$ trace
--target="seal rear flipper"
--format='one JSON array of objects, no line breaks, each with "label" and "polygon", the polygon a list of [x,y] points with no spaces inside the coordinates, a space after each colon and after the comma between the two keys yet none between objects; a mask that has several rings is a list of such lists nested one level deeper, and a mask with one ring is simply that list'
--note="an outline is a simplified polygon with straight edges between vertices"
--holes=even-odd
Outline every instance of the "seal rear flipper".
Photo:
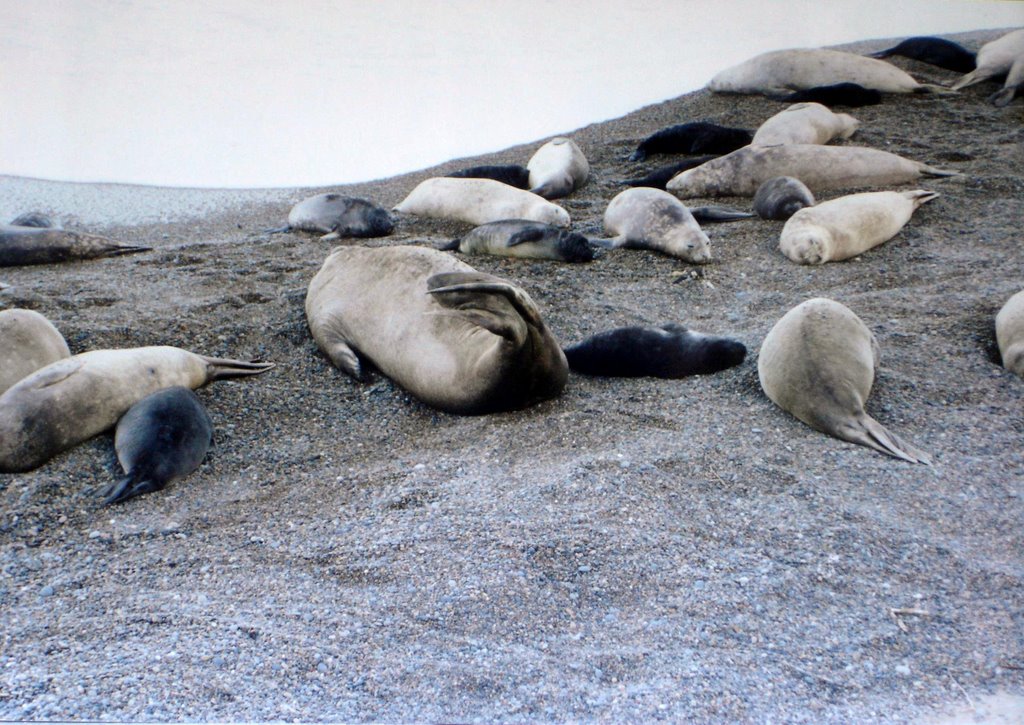
[{"label": "seal rear flipper", "polygon": [[163,489],[165,484],[148,478],[141,480],[136,480],[137,474],[130,473],[101,491],[100,495],[104,497],[103,505],[109,505],[122,502],[142,494]]},{"label": "seal rear flipper", "polygon": [[264,229],[262,233],[269,234],[274,234],[291,232],[293,228],[289,225],[285,225],[285,226],[273,228]]},{"label": "seal rear flipper", "polygon": [[728,222],[756,217],[755,213],[750,213],[719,206],[703,206],[688,209],[692,216],[699,222]]},{"label": "seal rear flipper", "polygon": [[998,107],[1004,107],[1010,103],[1016,96],[1019,90],[1024,90],[1019,86],[1010,86],[1002,89],[989,97],[989,102]]},{"label": "seal rear flipper", "polygon": [[840,436],[846,440],[866,446],[908,462],[930,465],[932,457],[927,453],[904,441],[866,413],[856,422],[860,425],[844,426]]},{"label": "seal rear flipper", "polygon": [[318,237],[322,241],[333,241],[337,240],[341,238],[340,232],[336,229]]},{"label": "seal rear flipper", "polygon": [[459,272],[452,272],[434,275],[427,279],[428,294],[439,295],[439,303],[449,307],[454,307],[466,300],[455,297],[450,304],[445,298],[452,293],[487,293],[498,294],[506,298],[527,323],[535,327],[541,327],[543,323],[536,305],[523,290],[496,277],[479,273]]},{"label": "seal rear flipper", "polygon": [[459,251],[462,239],[460,238],[456,238],[435,248],[440,251]]},{"label": "seal rear flipper", "polygon": [[939,169],[922,163],[919,170],[922,176],[933,177],[942,177],[963,176],[962,172],[951,170]]},{"label": "seal rear flipper", "polygon": [[331,361],[333,365],[360,382],[365,382],[366,378],[360,361],[358,356],[353,348],[343,341],[338,340],[322,347],[323,351]]},{"label": "seal rear flipper", "polygon": [[208,375],[208,381],[220,380],[224,379],[254,375],[262,373],[274,367],[275,363],[216,358],[199,355],[207,365]]}]

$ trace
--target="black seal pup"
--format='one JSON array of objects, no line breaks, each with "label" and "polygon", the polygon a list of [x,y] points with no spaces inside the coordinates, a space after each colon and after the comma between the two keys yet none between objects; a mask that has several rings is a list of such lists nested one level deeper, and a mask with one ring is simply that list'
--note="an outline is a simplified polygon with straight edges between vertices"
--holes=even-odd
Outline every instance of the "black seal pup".
[{"label": "black seal pup", "polygon": [[116,427],[115,444],[118,460],[127,475],[103,490],[104,504],[118,503],[139,495],[163,489],[171,481],[185,477],[194,471],[203,460],[212,442],[213,426],[209,415],[197,396],[191,389],[181,386],[173,386],[152,393],[134,404],[121,418]]},{"label": "black seal pup", "polygon": [[956,43],[947,39],[929,36],[918,36],[909,38],[890,48],[869,54],[873,58],[881,59],[893,56],[901,56],[946,69],[962,73],[966,73],[975,69],[975,54]]},{"label": "black seal pup", "polygon": [[448,177],[457,178],[483,178],[502,182],[519,189],[528,190],[530,186],[530,172],[526,167],[514,164],[504,165],[485,165],[469,167],[447,174]]},{"label": "black seal pup", "polygon": [[718,156],[716,155],[701,155],[675,163],[658,167],[645,176],[624,180],[623,185],[634,187],[649,187],[664,190],[667,182],[681,172],[700,165]]},{"label": "black seal pup", "polygon": [[501,220],[478,226],[465,235],[439,248],[444,251],[458,251],[464,254],[483,254],[534,259],[545,259],[573,263],[588,262],[594,259],[594,250],[585,236],[565,229],[544,223],[527,220]]},{"label": "black seal pup", "polygon": [[715,154],[719,155],[729,153],[750,143],[754,133],[746,129],[725,127],[712,123],[700,121],[675,125],[658,131],[644,139],[629,157],[630,161],[642,161],[652,154],[683,154],[692,155]]},{"label": "black seal pup", "polygon": [[0,267],[58,263],[62,262],[123,255],[149,251],[150,247],[134,245],[123,245],[101,236],[47,227],[0,225]]},{"label": "black seal pup", "polygon": [[866,88],[858,84],[850,82],[843,82],[834,84],[818,86],[781,95],[766,95],[769,99],[788,103],[811,102],[816,102],[829,107],[841,106],[846,107],[859,107],[879,104],[882,100],[882,93],[875,89]]}]

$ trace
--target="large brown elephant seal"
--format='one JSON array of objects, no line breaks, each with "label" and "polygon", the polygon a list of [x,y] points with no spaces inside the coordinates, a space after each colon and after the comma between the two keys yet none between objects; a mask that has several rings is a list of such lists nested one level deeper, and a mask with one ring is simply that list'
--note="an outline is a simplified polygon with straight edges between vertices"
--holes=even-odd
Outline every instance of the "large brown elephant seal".
[{"label": "large brown elephant seal", "polygon": [[43,315],[32,310],[16,308],[0,311],[0,394],[30,374],[53,362],[71,356],[70,351],[64,338],[54,325]]},{"label": "large brown elephant seal", "polygon": [[148,251],[150,247],[134,245],[123,245],[101,236],[59,229],[28,226],[0,225],[0,267],[55,263],[122,255]]},{"label": "large brown elephant seal", "polygon": [[834,139],[848,139],[855,133],[861,123],[849,114],[833,112],[823,104],[808,102],[792,105],[763,122],[754,134],[751,144],[764,146],[787,144],[825,144]]},{"label": "large brown elephant seal", "polygon": [[789,218],[781,232],[779,246],[785,256],[800,264],[818,264],[849,259],[885,242],[897,234],[910,219],[915,210],[925,203],[937,197],[937,193],[925,189],[901,192],[889,191],[860,193],[841,197],[799,210]]},{"label": "large brown elephant seal", "polygon": [[589,176],[590,166],[585,156],[575,142],[566,137],[558,137],[546,143],[536,151],[527,164],[529,175],[530,191],[546,199],[555,199],[564,197],[585,184]]},{"label": "large brown elephant seal", "polygon": [[866,413],[864,406],[870,393],[879,356],[877,343],[872,333],[854,313],[842,304],[826,298],[815,298],[799,304],[784,315],[765,337],[761,347],[758,362],[759,379],[764,392],[774,403],[814,429],[841,439],[869,447],[900,459],[916,463],[930,463],[930,456],[896,436]]},{"label": "large brown elephant seal", "polygon": [[923,176],[943,177],[957,175],[958,172],[939,169],[877,149],[854,146],[828,146],[812,144],[793,144],[777,146],[748,146],[681,173],[667,183],[666,189],[681,198],[720,196],[753,196],[762,183],[776,176],[791,176],[800,180],[814,193],[834,189],[895,185],[913,181]]},{"label": "large brown elephant seal", "polygon": [[612,199],[605,212],[603,221],[605,232],[613,238],[593,241],[610,249],[619,247],[655,250],[697,264],[708,263],[712,258],[710,241],[688,208],[668,192],[649,187],[635,187],[624,190]]},{"label": "large brown elephant seal", "polygon": [[52,363],[23,379],[0,396],[0,472],[24,472],[38,467],[55,455],[111,427],[135,403],[156,390],[177,385],[196,388],[214,380],[258,374],[271,368],[274,364],[205,357],[176,347],[158,346],[126,349],[89,351]]},{"label": "large brown elephant seal", "polygon": [[305,306],[309,327],[316,342],[332,363],[353,377],[362,379],[361,356],[414,396],[437,409],[460,414],[480,414],[517,408],[560,394],[568,377],[568,365],[560,346],[540,317],[539,310],[524,290],[509,282],[477,271],[445,252],[419,247],[341,248],[334,249],[309,285]]},{"label": "large brown elephant seal", "polygon": [[1024,290],[1010,297],[1000,310],[995,319],[996,337],[1003,365],[1007,370],[1019,376],[1024,377]]},{"label": "large brown elephant seal", "polygon": [[570,217],[566,210],[534,194],[491,179],[440,177],[434,177],[421,182],[394,210],[403,213],[462,221],[475,225],[508,219],[524,219],[566,227],[570,226]]},{"label": "large brown elephant seal", "polygon": [[958,90],[988,79],[1007,74],[1003,88],[989,99],[997,106],[1005,106],[1013,99],[1024,84],[1024,28],[1010,32],[982,46],[976,56],[976,68],[965,75],[952,85],[952,90]]}]

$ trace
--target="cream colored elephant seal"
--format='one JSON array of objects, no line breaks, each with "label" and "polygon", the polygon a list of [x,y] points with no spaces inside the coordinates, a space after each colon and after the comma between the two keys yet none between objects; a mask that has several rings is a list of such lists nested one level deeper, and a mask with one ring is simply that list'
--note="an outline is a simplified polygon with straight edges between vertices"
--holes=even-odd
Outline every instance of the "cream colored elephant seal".
[{"label": "cream colored elephant seal", "polygon": [[30,374],[51,363],[71,355],[66,341],[54,325],[43,315],[32,310],[15,308],[0,311],[0,394]]},{"label": "cream colored elephant seal", "polygon": [[879,355],[877,343],[872,333],[854,313],[842,304],[826,298],[815,298],[797,305],[779,320],[763,340],[758,361],[758,372],[762,389],[774,403],[814,429],[841,439],[869,447],[908,462],[930,464],[930,456],[889,431],[865,412],[865,403],[871,391]]},{"label": "cream colored elephant seal", "polygon": [[684,204],[667,192],[649,187],[635,187],[623,191],[613,198],[606,210],[603,221],[606,234],[613,235],[610,239],[595,239],[591,242],[608,248],[620,247],[653,250],[697,264],[708,263],[712,258],[710,241],[690,211]]},{"label": "cream colored elephant seal", "polygon": [[995,320],[996,336],[1004,368],[1024,378],[1024,290],[1010,297],[998,313]]},{"label": "cream colored elephant seal", "polygon": [[558,137],[545,144],[532,156],[527,165],[529,176],[530,191],[546,199],[555,199],[564,197],[584,185],[589,176],[590,166],[585,156],[575,142],[565,137]]},{"label": "cream colored elephant seal", "polygon": [[952,90],[957,90],[1006,74],[1003,88],[989,99],[997,106],[1004,106],[1010,103],[1024,86],[1024,28],[1010,32],[982,46],[976,56],[976,68],[962,77],[952,86]]},{"label": "cream colored elephant seal", "polygon": [[461,221],[477,226],[491,222],[512,219],[520,219],[542,222],[567,228],[570,224],[570,217],[566,210],[535,194],[492,179],[443,177],[434,177],[421,182],[394,210],[403,213]]},{"label": "cream colored elephant seal", "polygon": [[754,135],[751,144],[756,145],[809,144],[826,144],[835,139],[849,139],[859,127],[860,121],[845,113],[836,113],[820,103],[807,102],[792,105],[763,122]]},{"label": "cream colored elephant seal", "polygon": [[917,207],[939,196],[935,192],[923,190],[900,192],[888,191],[853,194],[801,209],[788,219],[781,232],[779,248],[790,260],[800,264],[818,264],[849,259],[885,242],[897,234],[909,220]]}]

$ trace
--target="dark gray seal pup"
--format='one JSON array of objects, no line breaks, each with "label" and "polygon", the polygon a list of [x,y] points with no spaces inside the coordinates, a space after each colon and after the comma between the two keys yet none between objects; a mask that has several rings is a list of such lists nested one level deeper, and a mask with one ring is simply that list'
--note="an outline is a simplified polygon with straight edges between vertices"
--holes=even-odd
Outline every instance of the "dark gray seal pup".
[{"label": "dark gray seal pup", "polygon": [[478,226],[465,235],[439,248],[444,251],[458,251],[465,254],[483,254],[534,259],[545,259],[573,263],[593,261],[594,251],[586,237],[562,228],[540,222],[525,220],[502,220]]},{"label": "dark gray seal pup", "polygon": [[788,176],[779,176],[767,180],[759,186],[754,196],[753,205],[756,213],[761,219],[785,221],[801,209],[815,204],[814,196],[804,183],[796,178]]},{"label": "dark gray seal pup", "polygon": [[652,154],[686,154],[690,155],[709,154],[724,154],[729,153],[750,143],[754,133],[746,129],[726,127],[707,122],[690,122],[672,126],[654,133],[642,141],[630,157],[630,161],[642,161]]},{"label": "dark gray seal pup", "polygon": [[126,349],[89,351],[52,363],[21,380],[0,396],[0,473],[31,471],[59,453],[108,429],[135,403],[156,390],[177,385],[195,388],[215,380],[259,374],[271,368],[274,364],[205,357],[176,347],[158,346]]},{"label": "dark gray seal pup", "polygon": [[656,327],[629,326],[602,332],[564,350],[571,370],[584,374],[597,376],[679,378],[694,375],[715,373],[741,364],[746,357],[746,347],[741,343],[731,339],[694,332],[679,324],[671,323]]},{"label": "dark gray seal pup", "polygon": [[39,212],[28,212],[20,215],[10,222],[10,225],[15,226],[57,229],[61,227],[49,216]]},{"label": "dark gray seal pup", "polygon": [[901,56],[946,69],[962,73],[970,72],[975,69],[975,54],[954,42],[943,38],[928,36],[920,36],[906,39],[895,46],[868,55],[873,58],[881,59],[893,56]]},{"label": "dark gray seal pup", "polygon": [[524,166],[512,164],[505,165],[487,165],[475,166],[455,171],[446,176],[456,178],[482,178],[495,180],[523,190],[529,190],[530,186],[529,178],[530,174],[529,170]]},{"label": "dark gray seal pup", "polygon": [[560,394],[568,378],[568,367],[560,345],[542,320],[538,308],[525,291],[510,282],[475,270],[444,251],[410,246],[395,246],[375,248],[337,247],[310,283],[305,305],[308,323],[314,339],[333,364],[358,380],[363,378],[362,357],[415,397],[433,407],[455,414],[480,414],[517,409]]},{"label": "dark gray seal pup", "polygon": [[71,353],[64,338],[54,325],[43,315],[32,310],[16,308],[0,311],[0,395],[24,378],[51,363],[69,357]]},{"label": "dark gray seal pup", "polygon": [[819,86],[782,95],[766,95],[769,99],[788,103],[811,102],[816,102],[829,107],[859,107],[879,104],[882,100],[882,93],[876,89],[866,88],[853,82],[845,82],[835,84]]},{"label": "dark gray seal pup", "polygon": [[298,230],[319,233],[323,235],[321,239],[328,241],[348,237],[368,238],[386,236],[392,233],[394,225],[390,215],[387,210],[366,199],[341,195],[334,193],[324,193],[302,200],[293,206],[288,217],[288,225],[279,229],[269,230],[271,233]]},{"label": "dark gray seal pup", "polygon": [[9,225],[0,225],[0,267],[56,263],[122,255],[150,251],[150,247],[135,245],[123,245],[101,236],[59,229]]},{"label": "dark gray seal pup", "polygon": [[211,445],[213,434],[213,426],[209,415],[197,396],[191,389],[181,386],[173,386],[152,393],[134,404],[119,420],[115,434],[115,447],[118,459],[126,475],[102,491],[105,505],[120,502],[139,495],[163,489],[171,481],[187,476],[199,466]]},{"label": "dark gray seal pup", "polygon": [[667,182],[673,177],[681,172],[700,165],[718,156],[716,155],[702,155],[675,163],[658,167],[643,177],[624,180],[623,185],[634,187],[649,187],[664,190]]}]

